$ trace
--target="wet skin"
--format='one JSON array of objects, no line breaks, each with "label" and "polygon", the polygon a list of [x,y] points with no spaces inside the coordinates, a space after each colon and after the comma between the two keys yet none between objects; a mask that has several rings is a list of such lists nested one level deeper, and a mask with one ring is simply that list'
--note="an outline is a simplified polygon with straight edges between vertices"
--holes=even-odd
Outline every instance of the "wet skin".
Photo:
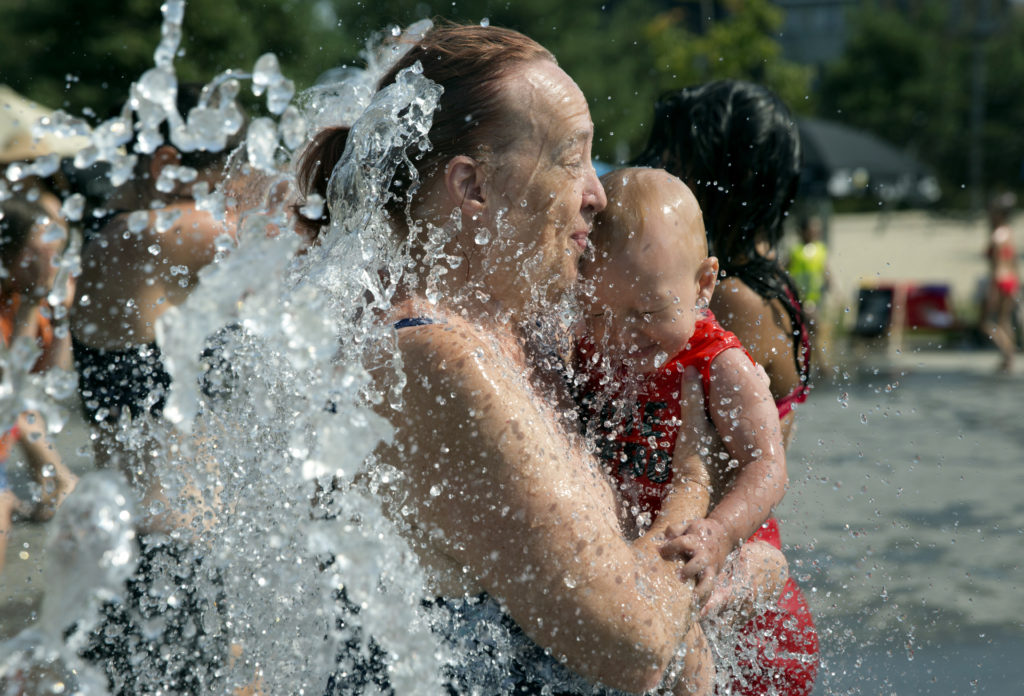
[{"label": "wet skin", "polygon": [[[456,208],[463,223],[448,251],[465,259],[458,271],[442,276],[442,302],[432,305],[414,293],[395,306],[392,319],[429,315],[436,323],[399,330],[397,340],[409,380],[401,419],[387,412],[395,426],[395,442],[378,453],[406,474],[393,498],[402,502],[392,510],[412,527],[415,547],[435,573],[437,592],[453,597],[485,591],[499,599],[526,633],[586,678],[638,693],[657,685],[678,645],[687,644],[694,690],[708,689],[710,664],[695,617],[691,582],[680,582],[675,564],[661,560],[654,540],[626,541],[619,526],[617,500],[599,465],[570,434],[554,405],[562,398],[539,387],[532,368],[542,356],[531,354],[517,328],[574,283],[592,218],[605,204],[604,192],[589,162],[592,128],[585,99],[567,75],[550,62],[537,61],[512,72],[502,91],[522,128],[510,146],[493,158],[455,156],[437,181],[424,184],[426,199],[416,209],[433,215],[425,222],[442,227]],[[481,228],[500,235],[484,246],[473,241]],[[676,457],[700,462],[693,447],[677,446]],[[466,284],[487,289],[486,298],[462,291]]]}]

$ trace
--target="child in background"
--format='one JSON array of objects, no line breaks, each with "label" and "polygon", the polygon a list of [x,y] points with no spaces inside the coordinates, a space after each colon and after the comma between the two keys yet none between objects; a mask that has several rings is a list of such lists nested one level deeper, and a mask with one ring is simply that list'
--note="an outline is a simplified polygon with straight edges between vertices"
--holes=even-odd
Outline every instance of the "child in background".
[{"label": "child in background", "polygon": [[[67,336],[58,337],[49,322],[50,310],[45,300],[57,279],[53,259],[66,237],[52,227],[61,224],[52,218],[41,204],[22,198],[11,198],[0,205],[0,345],[7,352],[17,338],[26,337],[34,341],[42,352],[33,369],[39,372],[55,366],[65,368],[70,365],[70,348]],[[15,513],[29,515],[38,520],[47,520],[76,484],[77,478],[63,463],[53,443],[46,438],[45,424],[40,414],[33,412],[19,414],[15,424],[0,437],[0,570],[2,570],[12,517]],[[40,488],[39,497],[33,508],[15,496],[7,481],[6,465],[16,445],[21,448],[33,478]]]},{"label": "child in background", "polygon": [[[701,211],[692,193],[680,180],[661,170],[627,169],[613,172],[602,178],[610,205],[596,218],[593,236],[596,258],[585,265],[584,273],[596,286],[588,300],[588,337],[581,342],[578,356],[585,394],[582,399],[587,421],[596,426],[601,456],[617,479],[627,518],[639,533],[654,531],[667,537],[662,556],[687,559],[680,573],[698,580],[698,595],[708,596],[730,553],[759,529],[784,495],[787,482],[784,450],[778,414],[762,373],[733,334],[721,328],[707,309],[716,281],[718,261],[708,255]],[[705,517],[693,507],[685,512],[671,509],[671,491],[694,484],[692,473],[676,481],[670,462],[680,423],[681,376],[688,366],[701,372],[706,407],[728,454],[710,472],[711,512]]]}]

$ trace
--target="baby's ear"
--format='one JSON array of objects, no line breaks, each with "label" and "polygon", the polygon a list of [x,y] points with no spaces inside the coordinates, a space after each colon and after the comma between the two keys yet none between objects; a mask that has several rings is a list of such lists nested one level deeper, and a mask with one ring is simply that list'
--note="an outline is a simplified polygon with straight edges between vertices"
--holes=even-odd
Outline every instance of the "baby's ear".
[{"label": "baby's ear", "polygon": [[697,281],[698,285],[698,297],[702,299],[709,303],[716,285],[719,268],[718,258],[710,255],[699,264]]}]

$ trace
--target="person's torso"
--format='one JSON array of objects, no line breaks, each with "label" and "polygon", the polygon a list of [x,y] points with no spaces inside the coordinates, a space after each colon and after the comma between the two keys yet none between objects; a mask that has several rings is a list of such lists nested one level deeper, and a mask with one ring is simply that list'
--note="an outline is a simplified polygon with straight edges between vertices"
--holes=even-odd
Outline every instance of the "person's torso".
[{"label": "person's torso", "polygon": [[[671,488],[673,477],[671,462],[681,421],[681,381],[685,369],[692,366],[700,372],[706,400],[710,391],[712,362],[725,350],[744,347],[736,336],[719,325],[709,311],[696,325],[694,334],[684,349],[654,372],[646,376],[633,395],[629,395],[626,376],[611,380],[611,391],[600,386],[601,376],[597,373],[588,375],[588,388],[583,400],[585,415],[595,427],[598,454],[615,480],[632,517],[646,516],[645,523],[653,522]],[[584,346],[582,352],[585,356],[588,349]]]}]

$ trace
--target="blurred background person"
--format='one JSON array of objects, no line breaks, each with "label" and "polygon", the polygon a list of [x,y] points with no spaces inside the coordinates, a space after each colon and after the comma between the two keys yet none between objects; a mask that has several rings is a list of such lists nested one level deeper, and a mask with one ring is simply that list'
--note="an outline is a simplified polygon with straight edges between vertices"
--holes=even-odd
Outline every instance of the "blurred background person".
[{"label": "blurred background person", "polygon": [[[40,352],[32,371],[41,372],[53,367],[65,369],[71,365],[67,330],[55,331],[51,321],[54,313],[46,300],[57,278],[57,268],[54,261],[67,239],[67,231],[62,222],[50,212],[36,194],[34,201],[20,195],[0,202],[0,345],[8,352],[17,339],[28,338]],[[50,519],[57,507],[75,487],[78,478],[66,467],[53,443],[47,436],[46,423],[37,411],[20,413],[15,424],[0,437],[0,571],[3,567],[4,555],[13,515],[20,514],[38,520]],[[31,502],[21,501],[8,484],[7,467],[16,451],[23,454],[31,476],[38,488]]]},{"label": "blurred background person", "polygon": [[[231,220],[219,221],[209,212],[198,209],[193,187],[204,183],[211,192],[223,180],[231,149],[241,140],[238,135],[222,152],[181,152],[169,144],[163,144],[150,155],[140,155],[134,176],[113,192],[105,204],[106,215],[93,221],[82,252],[82,269],[70,322],[75,366],[79,376],[79,391],[86,419],[95,432],[94,451],[97,466],[121,465],[132,482],[141,487],[144,503],[163,498],[158,485],[144,469],[132,466],[127,449],[116,440],[122,416],[138,422],[148,416],[161,417],[171,379],[164,367],[156,337],[155,323],[165,311],[184,302],[197,282],[197,272],[216,258],[218,236],[235,234]],[[198,103],[201,86],[181,84],[178,91],[178,110],[184,115]],[[195,172],[177,179],[165,176],[165,168],[189,168]],[[165,182],[158,190],[162,174]]]},{"label": "blurred background person", "polygon": [[994,198],[989,207],[990,236],[986,254],[989,266],[989,279],[983,300],[981,315],[981,332],[994,342],[1002,357],[998,370],[1011,373],[1017,348],[1013,321],[1019,297],[1020,281],[1018,262],[1013,236],[1013,230],[1009,223],[1011,215],[1016,205],[1016,196],[1011,193],[1004,193]]},{"label": "blurred background person", "polygon": [[789,250],[787,266],[787,270],[798,290],[804,312],[812,326],[817,329],[817,319],[820,313],[824,299],[829,287],[828,252],[823,236],[822,219],[814,214],[801,219],[799,227],[799,241]]},{"label": "blurred background person", "polygon": [[[206,558],[197,537],[211,521],[216,492],[200,487],[195,480],[195,443],[180,437],[162,417],[171,381],[157,343],[156,322],[170,308],[183,304],[198,282],[198,271],[215,260],[222,236],[235,237],[235,216],[227,210],[221,220],[200,203],[202,195],[220,194],[232,152],[244,135],[244,119],[222,149],[184,152],[169,143],[166,121],[161,127],[165,142],[149,154],[139,152],[134,176],[113,191],[103,206],[107,215],[93,219],[82,252],[82,270],[71,318],[73,353],[83,411],[92,430],[95,466],[120,468],[139,498],[140,516],[136,527],[140,564],[127,582],[122,599],[103,604],[103,619],[80,654],[105,672],[112,693],[211,693],[230,652],[223,632],[208,630],[218,603],[212,593],[221,592],[215,565]],[[203,85],[180,84],[177,91],[177,111],[185,118],[199,103]],[[159,599],[166,582],[174,588],[174,602]],[[220,108],[218,91],[208,106]]]},{"label": "blurred background person", "polygon": [[820,216],[812,214],[800,217],[798,233],[799,239],[788,251],[786,269],[797,288],[811,336],[811,341],[815,351],[815,375],[820,374],[824,363],[828,362],[829,356],[827,348],[832,341],[833,325],[829,320],[825,304],[826,296],[830,289],[830,272],[828,260],[828,249],[824,239],[824,226]]}]

